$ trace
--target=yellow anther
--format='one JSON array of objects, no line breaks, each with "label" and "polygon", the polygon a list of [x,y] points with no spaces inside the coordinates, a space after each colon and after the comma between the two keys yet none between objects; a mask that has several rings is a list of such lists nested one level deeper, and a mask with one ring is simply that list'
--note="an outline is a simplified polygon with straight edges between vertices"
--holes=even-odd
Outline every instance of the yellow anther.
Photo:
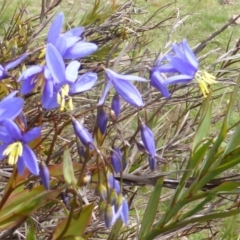
[{"label": "yellow anther", "polygon": [[15,142],[11,144],[4,150],[3,155],[8,156],[8,163],[11,165],[13,165],[17,163],[19,157],[22,156],[23,151],[23,147],[21,142],[17,141],[18,142]]},{"label": "yellow anther", "polygon": [[209,94],[209,92],[207,84],[211,85],[212,84],[217,83],[215,76],[212,75],[205,71],[201,72],[202,71],[198,71],[195,75],[195,79],[199,84],[199,85],[204,97],[207,97],[207,94]]},{"label": "yellow anther", "polygon": [[69,89],[70,91],[69,84],[68,86],[67,84],[63,86],[57,95],[57,101],[59,105],[60,103],[60,111],[64,111],[64,110],[66,106],[66,101],[68,102],[68,106],[70,110],[73,110],[73,104],[72,99],[69,95]]}]

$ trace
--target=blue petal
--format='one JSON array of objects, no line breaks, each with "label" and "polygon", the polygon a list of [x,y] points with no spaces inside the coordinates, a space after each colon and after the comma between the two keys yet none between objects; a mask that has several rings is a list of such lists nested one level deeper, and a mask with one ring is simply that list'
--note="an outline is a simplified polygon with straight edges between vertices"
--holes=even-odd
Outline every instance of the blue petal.
[{"label": "blue petal", "polygon": [[103,108],[101,108],[98,113],[97,120],[97,125],[101,133],[101,134],[105,134],[107,126],[108,120],[107,114],[106,113]]},{"label": "blue petal", "polygon": [[17,59],[9,63],[4,67],[5,71],[9,71],[8,70],[13,68],[20,64],[28,55],[29,54],[24,53],[26,54],[24,54]]},{"label": "blue petal", "polygon": [[96,73],[90,72],[82,75],[75,83],[71,85],[70,90],[70,94],[73,94],[83,92],[88,90],[92,88],[97,80],[98,78]]},{"label": "blue petal", "polygon": [[195,69],[198,69],[199,65],[198,61],[196,57],[191,49],[188,44],[186,40],[184,39],[182,43],[184,52],[188,60]]},{"label": "blue petal", "polygon": [[39,167],[37,161],[37,159],[35,153],[31,150],[33,149],[29,148],[25,143],[23,146],[23,152],[22,157],[24,161],[26,166],[30,171],[31,173],[35,175],[39,175]]},{"label": "blue petal", "polygon": [[53,87],[54,89],[53,82],[50,80],[48,80],[46,79],[43,91],[42,98],[44,99],[51,98],[53,95]]},{"label": "blue petal", "polygon": [[129,82],[124,80],[116,79],[112,79],[112,84],[113,82],[114,87],[119,95],[127,102],[132,106],[141,107],[144,105],[142,99],[141,95],[135,86]]},{"label": "blue petal", "polygon": [[77,37],[73,36],[74,37],[70,37],[66,38],[66,50],[72,47],[73,47],[73,45],[77,43],[80,39],[81,38]]},{"label": "blue petal", "polygon": [[99,106],[103,105],[106,99],[107,95],[109,91],[112,86],[112,85],[111,81],[108,81],[103,92],[101,97],[97,105],[98,106]]},{"label": "blue petal", "polygon": [[52,96],[47,98],[48,97],[43,98],[45,97],[42,97],[42,105],[44,109],[50,110],[56,108],[60,107],[59,106],[59,103],[57,101],[57,94],[55,91]]},{"label": "blue petal", "polygon": [[7,119],[6,118],[3,122],[4,125],[6,130],[6,133],[10,135],[12,139],[14,139],[16,141],[22,140],[22,135],[20,130],[16,124],[11,120]]},{"label": "blue petal", "polygon": [[194,76],[197,70],[196,68],[192,66],[189,62],[185,62],[181,59],[176,57],[171,57],[170,59],[169,57],[170,64],[178,71],[183,74],[191,76]]},{"label": "blue petal", "polygon": [[155,157],[149,156],[148,160],[149,162],[149,166],[152,171],[156,168],[156,161]]},{"label": "blue petal", "polygon": [[123,200],[121,214],[121,218],[124,224],[127,225],[128,223],[129,209],[127,201],[124,199]]},{"label": "blue petal", "polygon": [[112,101],[111,106],[111,110],[113,110],[116,117],[117,119],[119,115],[121,110],[121,105],[119,95],[116,93],[113,98]]},{"label": "blue petal", "polygon": [[32,77],[37,74],[43,71],[44,68],[41,66],[35,65],[37,66],[33,66],[25,70],[21,75],[18,80],[19,81],[21,81],[30,78],[28,77]]},{"label": "blue petal", "polygon": [[39,171],[41,179],[41,180],[46,190],[49,190],[50,186],[49,182],[50,178],[50,174],[48,168],[45,164],[46,163],[41,163],[40,166],[40,173]]},{"label": "blue petal", "polygon": [[31,142],[32,141],[38,137],[39,135],[40,137],[41,131],[41,127],[34,127],[34,128],[23,134],[22,142],[23,141],[25,143]]},{"label": "blue petal", "polygon": [[165,84],[167,85],[172,84],[183,83],[187,83],[189,82],[194,78],[191,76],[181,74],[179,75],[178,75],[170,77],[166,80],[165,79]]},{"label": "blue petal", "polygon": [[18,173],[21,175],[25,174],[24,173],[25,168],[25,164],[23,158],[24,157],[19,157],[17,163]]},{"label": "blue petal", "polygon": [[63,55],[65,52],[67,48],[67,44],[65,38],[60,36],[56,41],[54,47],[55,45],[55,47],[58,51],[60,54],[61,55]]},{"label": "blue petal", "polygon": [[46,48],[46,60],[47,66],[55,82],[58,82],[63,83],[65,80],[65,65],[61,55],[60,54],[57,50],[52,44],[48,44]]},{"label": "blue petal", "polygon": [[[23,99],[16,97],[1,101],[0,104],[0,122],[6,119],[13,119],[17,117],[20,113],[22,111],[23,103],[24,103]],[[10,106],[12,107],[9,107]]]},{"label": "blue petal", "polygon": [[56,41],[59,36],[60,35],[64,20],[64,15],[61,11],[55,18],[50,27],[47,38],[47,42],[50,43],[55,44]]},{"label": "blue petal", "polygon": [[133,75],[129,75],[119,74],[109,69],[107,69],[105,70],[107,77],[108,75],[109,79],[113,79],[111,78],[117,79],[129,81],[138,81],[147,82],[149,81],[144,78]]},{"label": "blue petal", "polygon": [[27,94],[32,91],[35,87],[36,85],[36,81],[32,81],[34,80],[31,78],[29,78],[25,80],[21,87],[21,91],[20,89],[21,94]]},{"label": "blue petal", "polygon": [[176,72],[176,69],[170,64],[165,64],[157,67],[155,67],[150,71],[157,71],[165,73],[170,73],[168,72],[172,73],[170,72]]},{"label": "blue petal", "polygon": [[160,72],[156,71],[154,71],[150,76],[150,83],[151,85],[159,90],[165,98],[169,98],[170,96],[170,94],[166,85],[166,81],[162,76]]},{"label": "blue petal", "polygon": [[11,144],[14,140],[15,139],[12,139],[11,135],[9,135],[6,131],[4,127],[1,127],[0,130],[0,141],[7,144],[7,145]]},{"label": "blue petal", "polygon": [[75,82],[78,76],[78,70],[80,66],[80,63],[77,61],[73,61],[69,63],[67,67],[65,72],[66,76],[66,79],[71,82]]},{"label": "blue petal", "polygon": [[84,31],[84,27],[77,27],[75,28],[74,28],[64,33],[63,36],[67,38],[70,37],[76,36],[77,37],[81,36]]},{"label": "blue petal", "polygon": [[67,49],[63,57],[66,59],[76,59],[85,57],[91,54],[96,51],[98,47],[97,46],[96,44],[87,42],[79,41],[81,42],[78,42],[71,47]]},{"label": "blue petal", "polygon": [[155,145],[154,136],[150,128],[149,128],[144,124],[142,124],[141,127],[141,137],[144,145],[149,154],[153,157],[156,155],[156,150]]},{"label": "blue petal", "polygon": [[3,99],[2,98],[2,103],[4,101],[12,98],[15,97],[18,92],[19,91],[14,90],[16,91],[14,91],[10,93]]},{"label": "blue petal", "polygon": [[2,144],[4,145],[0,145],[0,161],[4,159],[5,158],[6,158],[5,154],[4,156],[3,153],[6,149],[8,145],[9,144]]},{"label": "blue petal", "polygon": [[74,129],[75,132],[77,136],[81,141],[83,145],[87,146],[92,145],[94,145],[94,142],[92,137],[86,128],[78,121],[74,118],[72,116],[72,122]]},{"label": "blue petal", "polygon": [[120,172],[122,168],[121,164],[122,158],[122,154],[119,148],[113,148],[114,151],[111,151],[110,156],[111,162],[115,172],[118,173]]}]

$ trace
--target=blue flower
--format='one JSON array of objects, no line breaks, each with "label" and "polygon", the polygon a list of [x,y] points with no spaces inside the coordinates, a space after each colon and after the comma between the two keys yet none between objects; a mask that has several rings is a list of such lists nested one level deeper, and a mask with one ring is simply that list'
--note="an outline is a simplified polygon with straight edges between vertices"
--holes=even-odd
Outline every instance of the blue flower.
[{"label": "blue flower", "polygon": [[43,104],[46,109],[50,109],[60,105],[60,110],[64,110],[66,101],[67,100],[71,111],[73,107],[71,95],[78,93],[81,93],[88,90],[92,88],[97,80],[97,74],[92,72],[85,73],[78,77],[78,70],[81,64],[77,61],[70,62],[68,66],[65,68],[64,62],[61,55],[57,50],[52,44],[48,44],[46,48],[46,61],[47,67],[49,71],[50,76],[52,76],[54,85],[53,94],[46,94],[46,96],[43,96]]},{"label": "blue flower", "polygon": [[15,60],[10,62],[3,67],[4,66],[0,65],[0,80],[5,79],[3,78],[7,78],[11,75],[8,74],[8,70],[9,70],[15,67],[21,63],[28,55],[29,54],[23,54],[23,55],[19,57],[19,58]]},{"label": "blue flower", "polygon": [[0,122],[4,121],[6,119],[12,119],[12,120],[18,116],[22,111],[22,108],[24,103],[23,99],[14,96],[17,94],[17,91],[15,91],[11,93],[0,102]]},{"label": "blue flower", "polygon": [[0,140],[3,144],[0,147],[0,160],[2,160],[6,157],[8,158],[8,162],[11,166],[17,164],[18,170],[21,175],[22,175],[26,166],[32,174],[37,175],[39,174],[39,167],[37,162],[37,158],[35,154],[27,144],[28,143],[35,139],[40,135],[41,131],[41,127],[36,127],[25,133],[22,133],[16,124],[11,120],[7,119],[3,122],[3,126],[0,130]]},{"label": "blue flower", "polygon": [[141,107],[144,105],[142,99],[141,95],[135,86],[132,83],[128,82],[133,80],[142,81],[146,81],[145,79],[137,76],[129,75],[124,75],[116,73],[110,69],[106,69],[106,76],[108,80],[108,82],[105,88],[101,98],[99,101],[98,105],[102,105],[104,102],[107,96],[108,92],[112,86],[113,85],[117,93],[128,103],[133,106],[137,107]]},{"label": "blue flower", "polygon": [[81,27],[74,28],[70,30],[63,34],[61,34],[61,30],[63,25],[64,19],[64,15],[61,11],[56,17],[52,23],[49,30],[47,38],[47,42],[53,44],[65,60],[66,59],[73,59],[82,58],[87,56],[91,54],[97,50],[97,45],[93,43],[86,42],[82,40],[81,36],[85,28]]},{"label": "blue flower", "polygon": [[150,128],[149,128],[143,123],[142,122],[140,128],[142,141],[145,148],[149,156],[149,165],[151,170],[153,171],[155,169],[156,165],[156,158],[155,160],[156,154],[156,150],[154,137],[153,133]]},{"label": "blue flower", "polygon": [[114,147],[110,154],[110,157],[113,168],[116,173],[119,173],[123,168],[122,163],[123,165],[122,156],[123,158],[121,150],[119,148],[115,147]]},{"label": "blue flower", "polygon": [[198,69],[199,69],[199,64],[198,60],[189,46],[185,38],[181,43],[177,44],[173,44],[172,48],[170,52],[159,59],[157,66],[153,67],[150,72],[150,84],[161,92],[164,97],[169,98],[170,94],[168,90],[168,86],[172,84],[184,83],[186,84],[196,78],[199,84],[204,96],[209,92],[206,83],[211,84],[216,82],[214,77],[206,72],[201,73]]}]

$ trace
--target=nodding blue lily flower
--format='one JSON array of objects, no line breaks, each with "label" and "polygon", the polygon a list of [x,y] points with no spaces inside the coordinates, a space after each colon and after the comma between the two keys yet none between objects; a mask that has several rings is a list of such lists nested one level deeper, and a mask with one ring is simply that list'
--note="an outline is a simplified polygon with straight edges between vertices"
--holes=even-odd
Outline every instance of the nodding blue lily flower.
[{"label": "nodding blue lily flower", "polygon": [[[207,84],[212,84],[216,82],[215,77],[208,73],[204,71],[203,72],[199,71],[199,64],[198,60],[189,46],[185,38],[181,43],[177,44],[173,44],[172,48],[170,52],[159,59],[157,66],[153,67],[150,72],[150,84],[161,92],[164,97],[169,98],[170,94],[168,91],[168,86],[172,84],[185,83],[185,84],[195,79],[199,84],[204,96],[209,93],[207,86]],[[167,61],[168,63],[160,64]]]},{"label": "nodding blue lily flower", "polygon": [[82,143],[84,145],[88,147],[89,146],[94,146],[94,141],[92,137],[86,128],[78,121],[73,117],[72,118],[72,122],[75,133]]},{"label": "nodding blue lily flower", "polygon": [[114,147],[110,154],[110,157],[113,168],[116,173],[119,173],[123,168],[122,163],[123,165],[122,159],[123,155],[122,157],[122,153],[120,149],[116,147]]},{"label": "nodding blue lily flower", "polygon": [[22,55],[18,58],[15,60],[10,62],[4,66],[0,65],[0,80],[5,79],[3,78],[8,78],[10,76],[8,72],[10,69],[14,68],[22,62],[28,55],[29,54],[24,54]]},{"label": "nodding blue lily flower", "polygon": [[87,56],[91,54],[97,50],[97,45],[93,43],[82,41],[84,40],[80,37],[84,31],[84,27],[80,27],[74,28],[62,34],[61,31],[63,25],[64,19],[64,15],[61,11],[55,18],[52,23],[49,30],[47,38],[47,43],[49,43],[53,44],[65,60],[66,59],[73,59],[82,58]]},{"label": "nodding blue lily flower", "polygon": [[137,107],[141,107],[144,105],[142,99],[141,95],[135,86],[131,83],[129,81],[137,80],[138,81],[142,81],[146,82],[147,80],[143,78],[137,76],[129,75],[125,75],[116,73],[109,69],[105,70],[108,81],[101,98],[99,101],[98,105],[102,105],[104,103],[107,96],[108,92],[113,85],[115,89],[118,94],[128,103],[133,106]]},{"label": "nodding blue lily flower", "polygon": [[154,137],[153,133],[150,128],[149,128],[143,123],[141,123],[140,132],[141,130],[141,136],[143,144],[149,155],[149,165],[151,170],[153,171],[155,169],[156,165],[156,159],[155,161],[156,153],[156,149],[155,144]]},{"label": "nodding blue lily flower", "polygon": [[38,137],[41,132],[41,127],[36,127],[32,129],[25,133],[22,133],[16,124],[11,120],[7,119],[3,121],[3,126],[0,130],[0,140],[3,144],[0,147],[0,161],[6,157],[8,158],[8,162],[11,166],[16,164],[18,168],[18,172],[22,175],[26,166],[32,174],[37,175],[39,174],[39,167],[37,162],[37,158],[35,154],[32,150],[27,144]]},{"label": "nodding blue lily flower", "polygon": [[4,121],[5,119],[9,119],[13,120],[14,119],[22,112],[22,108],[24,103],[23,99],[14,96],[17,94],[17,91],[15,91],[11,93],[0,102],[0,122]]}]

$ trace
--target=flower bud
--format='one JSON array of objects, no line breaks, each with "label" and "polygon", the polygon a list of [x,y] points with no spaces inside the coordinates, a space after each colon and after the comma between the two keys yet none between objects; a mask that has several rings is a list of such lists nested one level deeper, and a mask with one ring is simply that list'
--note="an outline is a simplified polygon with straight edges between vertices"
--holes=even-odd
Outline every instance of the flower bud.
[{"label": "flower bud", "polygon": [[145,124],[141,123],[141,136],[144,146],[148,152],[150,156],[151,155],[153,158],[156,154],[156,151],[154,137],[153,133],[150,128],[148,128]]},{"label": "flower bud", "polygon": [[104,110],[102,109],[104,108],[101,108],[98,113],[97,121],[97,125],[101,133],[101,134],[105,134],[107,126],[108,118]]},{"label": "flower bud", "polygon": [[99,214],[100,218],[104,216],[106,207],[107,205],[105,201],[100,201],[99,204],[99,208],[98,206],[99,212]]},{"label": "flower bud", "polygon": [[153,171],[156,167],[156,161],[155,157],[149,156],[148,160],[149,162],[150,169]]},{"label": "flower bud", "polygon": [[115,212],[117,212],[122,205],[123,203],[123,198],[122,194],[120,194],[117,196],[117,200],[115,204],[114,205]]},{"label": "flower bud", "polygon": [[41,162],[39,167],[40,171],[39,172],[41,179],[42,183],[47,191],[48,190],[50,189],[49,183],[50,177],[50,176],[48,168],[45,163],[46,162]]},{"label": "flower bud", "polygon": [[105,213],[104,217],[105,225],[107,228],[110,228],[112,224],[113,214],[112,208],[110,204],[107,204],[106,208],[105,209]]},{"label": "flower bud", "polygon": [[120,99],[119,95],[116,93],[113,98],[112,100],[111,107],[111,108],[114,114],[113,117],[114,121],[115,120],[117,119],[120,113],[121,108]]},{"label": "flower bud", "polygon": [[97,186],[96,191],[97,195],[99,195],[100,196],[102,200],[106,200],[107,198],[107,190],[105,186],[101,183]]},{"label": "flower bud", "polygon": [[115,189],[111,189],[110,192],[110,201],[111,205],[114,205],[116,203],[117,199],[117,194]]},{"label": "flower bud", "polygon": [[115,189],[118,195],[119,193],[120,195],[121,190],[119,182],[116,180],[115,179],[112,174],[109,174],[108,178],[108,182],[110,186],[110,188]]},{"label": "flower bud", "polygon": [[77,136],[81,141],[83,145],[87,146],[92,145],[93,147],[94,143],[93,139],[92,137],[86,128],[78,121],[73,117],[72,118],[72,122],[74,130]]},{"label": "flower bud", "polygon": [[118,173],[122,170],[122,154],[120,149],[116,147],[113,148],[113,150],[115,150],[110,153],[111,157],[111,162],[115,172]]}]

